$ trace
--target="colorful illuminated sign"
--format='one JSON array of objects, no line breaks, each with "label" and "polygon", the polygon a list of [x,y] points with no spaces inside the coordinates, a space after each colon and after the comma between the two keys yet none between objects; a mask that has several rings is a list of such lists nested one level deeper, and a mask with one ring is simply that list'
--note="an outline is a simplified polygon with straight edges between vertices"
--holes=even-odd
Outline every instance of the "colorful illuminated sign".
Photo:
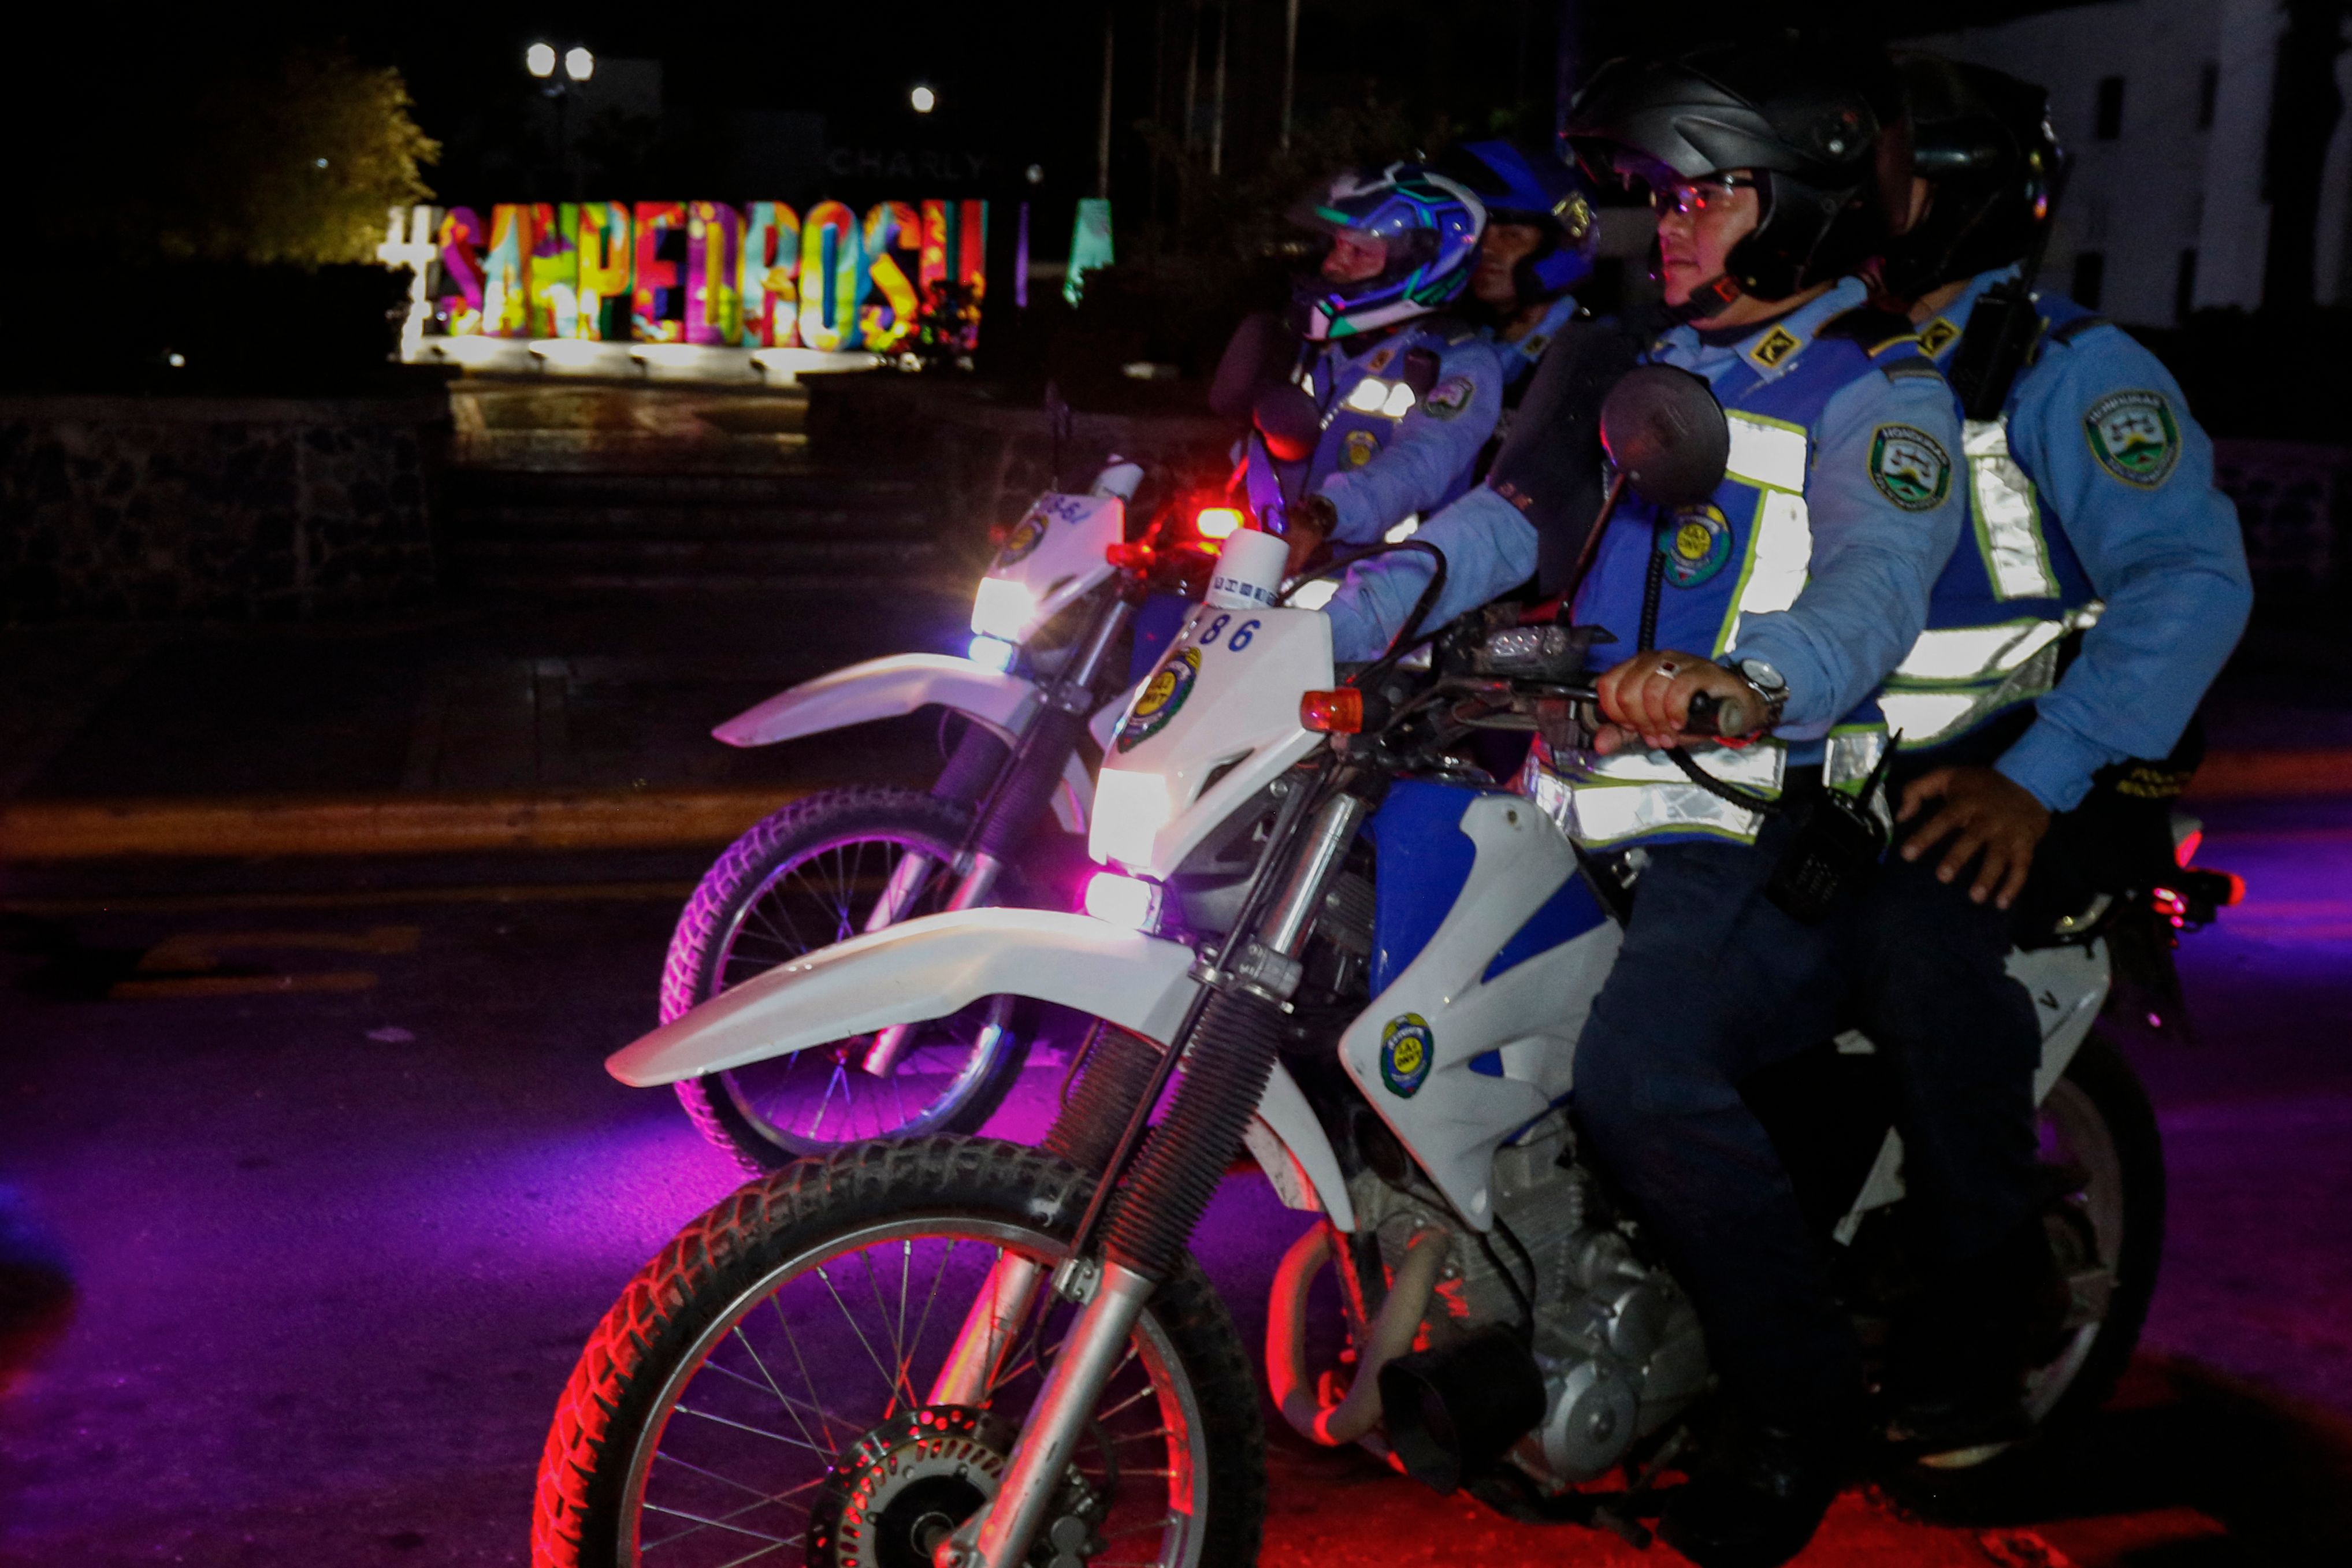
[{"label": "colorful illuminated sign", "polygon": [[888,352],[912,334],[926,311],[954,304],[972,334],[985,285],[986,203],[932,201],[878,203],[861,215],[839,202],[820,202],[803,215],[783,203],[676,202],[499,205],[486,223],[473,208],[453,207],[432,228],[438,273],[434,314],[445,334]]}]

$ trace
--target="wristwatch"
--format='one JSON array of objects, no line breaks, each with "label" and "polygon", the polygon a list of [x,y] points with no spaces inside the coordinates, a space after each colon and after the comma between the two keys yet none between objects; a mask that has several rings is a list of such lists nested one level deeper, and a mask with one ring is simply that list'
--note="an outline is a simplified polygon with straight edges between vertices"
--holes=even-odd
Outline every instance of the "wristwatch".
[{"label": "wristwatch", "polygon": [[1759,731],[1769,731],[1779,724],[1790,693],[1784,677],[1767,660],[1752,658],[1724,660],[1724,667],[1753,688],[1763,700],[1766,710],[1765,722],[1756,728]]}]

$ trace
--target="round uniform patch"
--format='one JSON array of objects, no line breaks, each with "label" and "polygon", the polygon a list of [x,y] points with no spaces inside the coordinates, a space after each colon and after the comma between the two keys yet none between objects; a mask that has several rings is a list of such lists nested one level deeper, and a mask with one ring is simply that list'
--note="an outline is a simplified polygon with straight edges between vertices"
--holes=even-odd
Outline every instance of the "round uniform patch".
[{"label": "round uniform patch", "polygon": [[1431,390],[1421,405],[1430,417],[1440,420],[1454,419],[1468,407],[1475,395],[1475,384],[1469,376],[1454,376],[1441,382]]},{"label": "round uniform patch", "polygon": [[1183,706],[1201,669],[1202,657],[1199,647],[1188,646],[1161,666],[1148,680],[1120,724],[1114,742],[1116,751],[1123,754],[1163,729]]},{"label": "round uniform patch", "polygon": [[2179,427],[2166,398],[2158,393],[2142,389],[2114,393],[2094,404],[2085,415],[2086,439],[2095,458],[2116,478],[2141,489],[2156,489],[2165,482],[2177,464],[2180,447]]},{"label": "round uniform patch", "polygon": [[1048,529],[1047,519],[1040,512],[1032,512],[1024,518],[1007,536],[1000,551],[996,563],[999,567],[1018,563],[1034,551],[1045,536]]},{"label": "round uniform patch", "polygon": [[1370,462],[1380,451],[1380,441],[1370,430],[1356,429],[1349,431],[1344,439],[1341,459],[1344,466],[1349,468],[1360,468]]},{"label": "round uniform patch", "polygon": [[1924,432],[1906,425],[1884,425],[1874,431],[1870,451],[1870,477],[1874,486],[1901,510],[1927,511],[1943,503],[1950,491],[1951,463],[1944,447]]},{"label": "round uniform patch", "polygon": [[1390,1021],[1383,1028],[1381,1051],[1381,1072],[1385,1087],[1401,1098],[1412,1098],[1426,1079],[1433,1063],[1434,1048],[1433,1035],[1423,1016],[1408,1013]]},{"label": "round uniform patch", "polygon": [[1722,510],[1708,503],[1681,510],[1658,524],[1655,531],[1656,550],[1665,560],[1665,577],[1675,588],[1690,588],[1703,584],[1718,574],[1729,560],[1731,531]]}]

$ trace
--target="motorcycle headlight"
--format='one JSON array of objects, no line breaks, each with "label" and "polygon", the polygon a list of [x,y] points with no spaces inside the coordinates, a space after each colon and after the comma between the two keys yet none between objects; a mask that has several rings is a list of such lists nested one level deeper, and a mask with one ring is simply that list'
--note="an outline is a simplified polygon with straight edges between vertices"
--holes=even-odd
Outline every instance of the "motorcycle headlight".
[{"label": "motorcycle headlight", "polygon": [[968,645],[967,657],[975,662],[1000,672],[1009,669],[1017,648],[1013,643],[993,637],[982,635],[973,637]]},{"label": "motorcycle headlight", "polygon": [[1155,773],[1105,769],[1098,775],[1096,787],[1094,817],[1089,837],[1089,855],[1097,862],[1114,862],[1132,868],[1150,866],[1157,833],[1171,819],[1171,805],[1166,780]]},{"label": "motorcycle headlight", "polygon": [[971,629],[977,634],[1019,644],[1035,606],[1035,597],[1024,584],[1007,579],[983,578],[978,585],[971,620]]},{"label": "motorcycle headlight", "polygon": [[1102,870],[1092,875],[1085,890],[1084,904],[1087,914],[1117,926],[1150,934],[1155,931],[1162,899],[1162,887],[1148,879]]}]

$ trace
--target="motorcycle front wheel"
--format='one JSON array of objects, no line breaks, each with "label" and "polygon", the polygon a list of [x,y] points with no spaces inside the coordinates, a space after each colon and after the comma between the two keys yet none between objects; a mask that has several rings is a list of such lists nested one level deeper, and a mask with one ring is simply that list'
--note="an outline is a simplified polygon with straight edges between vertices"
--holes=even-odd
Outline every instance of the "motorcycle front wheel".
[{"label": "motorcycle front wheel", "polygon": [[[741,1563],[914,1568],[988,1499],[1076,1309],[1046,1287],[1016,1320],[995,1373],[973,1404],[933,1404],[934,1382],[1000,1257],[1031,1259],[1049,1274],[1087,1203],[1089,1179],[1041,1152],[995,1141],[939,1138],[860,1145],[748,1184],[693,1223],[635,1277],[593,1335],[562,1394],[539,1470],[532,1545],[534,1568],[712,1568]],[[1079,1562],[1095,1568],[1222,1568],[1255,1562],[1265,1500],[1264,1438],[1253,1372],[1221,1300],[1189,1257],[1147,1305],[1082,1436],[1033,1561]]]},{"label": "motorcycle front wheel", "polygon": [[[660,990],[663,1023],[778,964],[860,934],[894,876],[910,883],[900,920],[943,910],[957,883],[952,861],[971,826],[969,809],[908,788],[861,786],[826,791],[794,803],[754,825],[714,865],[683,910],[669,949]],[[862,1036],[677,1084],[680,1101],[703,1134],[754,1175],[871,1138],[977,1131],[1000,1104],[1021,1069],[1038,1009],[1019,998],[991,996],[945,1018],[917,1026],[887,1077],[871,1076],[862,1064],[875,1037]]]}]

